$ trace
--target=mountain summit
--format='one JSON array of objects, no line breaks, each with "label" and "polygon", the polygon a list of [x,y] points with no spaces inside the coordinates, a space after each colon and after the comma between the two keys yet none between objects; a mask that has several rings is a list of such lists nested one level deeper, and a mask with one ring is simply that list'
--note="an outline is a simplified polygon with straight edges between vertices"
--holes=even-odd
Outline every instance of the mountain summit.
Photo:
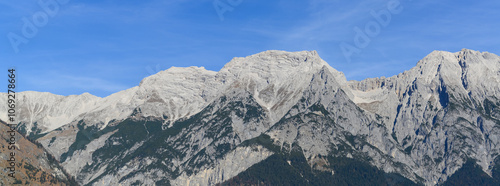
[{"label": "mountain summit", "polygon": [[360,81],[347,81],[344,75],[330,66],[314,51],[291,52],[268,51],[242,58],[235,58],[217,72],[207,70],[202,67],[171,68],[146,78],[138,86],[101,98],[88,94],[65,96],[36,92],[19,92],[20,131],[43,145],[81,185],[122,184],[169,185],[262,184],[266,185],[290,184],[313,185],[350,184],[410,185],[414,184],[435,185],[439,184],[500,183],[500,137],[500,57],[494,54],[464,49],[456,53],[434,51],[416,64],[412,69],[391,77],[373,78]]}]

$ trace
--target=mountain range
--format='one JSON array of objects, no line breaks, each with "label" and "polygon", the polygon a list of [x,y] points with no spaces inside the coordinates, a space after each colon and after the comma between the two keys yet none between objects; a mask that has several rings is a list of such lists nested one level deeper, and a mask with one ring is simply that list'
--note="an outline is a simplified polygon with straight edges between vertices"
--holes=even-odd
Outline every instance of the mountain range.
[{"label": "mountain range", "polygon": [[[464,49],[455,53],[435,50],[409,70],[391,77],[371,78],[360,81],[347,81],[343,73],[336,70],[318,56],[316,51],[289,52],[281,51],[268,51],[242,58],[234,58],[218,72],[207,70],[202,67],[171,68],[143,79],[138,86],[102,98],[88,94],[65,96],[29,91],[17,93],[18,130],[44,147],[80,185],[86,185],[247,185],[437,185],[477,183],[496,185],[500,183],[500,57],[491,53]],[[7,112],[7,107],[0,107],[2,114]],[[2,95],[0,101],[5,103],[7,96]],[[0,120],[7,121],[6,115],[1,115]]]}]

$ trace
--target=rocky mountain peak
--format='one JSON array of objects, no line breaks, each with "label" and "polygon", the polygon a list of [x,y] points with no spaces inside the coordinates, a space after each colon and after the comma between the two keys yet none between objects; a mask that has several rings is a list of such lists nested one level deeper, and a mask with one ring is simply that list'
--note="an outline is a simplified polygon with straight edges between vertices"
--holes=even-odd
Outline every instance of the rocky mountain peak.
[{"label": "rocky mountain peak", "polygon": [[158,73],[145,78],[142,80],[139,86],[150,85],[155,85],[169,83],[174,83],[179,81],[180,80],[195,80],[199,78],[203,79],[210,76],[215,76],[216,72],[208,70],[207,70],[203,67],[196,67],[193,66],[189,67],[172,67],[166,70],[162,71]]},{"label": "rocky mountain peak", "polygon": [[283,74],[279,72],[286,72],[298,70],[305,71],[314,71],[318,70],[323,66],[328,64],[320,58],[316,51],[287,52],[283,51],[273,50],[262,52],[257,54],[245,57],[239,57],[235,58],[225,65],[221,70],[221,72],[228,72],[237,75],[244,73],[254,73],[260,76],[272,75],[274,74],[279,76],[279,75]]},{"label": "rocky mountain peak", "polygon": [[494,54],[486,52],[482,52],[468,49],[465,48],[460,51],[453,53],[445,51],[434,51],[418,62],[415,68],[419,68],[428,66],[432,66],[445,64],[449,64],[453,65],[456,63],[464,67],[463,63],[467,62],[468,63],[482,63],[483,61],[492,60],[500,64],[500,57]]},{"label": "rocky mountain peak", "polygon": [[261,106],[270,110],[272,120],[276,120],[283,116],[286,112],[300,97],[303,91],[309,84],[314,74],[318,73],[323,67],[327,68],[341,85],[346,85],[346,80],[344,74],[334,69],[321,59],[316,51],[311,51],[289,52],[284,51],[270,50],[242,58],[235,58],[221,69],[216,76],[218,80],[226,84],[236,84],[240,87],[243,86],[245,90],[251,93],[256,100]]},{"label": "rocky mountain peak", "polygon": [[493,54],[466,49],[462,49],[461,51],[454,53],[443,51],[434,51],[418,62],[416,66],[409,70],[397,75],[397,78],[404,79],[411,81],[418,79],[428,84],[432,81],[441,81],[454,86],[458,86],[461,84],[467,89],[468,82],[473,81],[480,82],[482,77],[496,77],[492,73],[496,72],[500,67],[500,58]]}]

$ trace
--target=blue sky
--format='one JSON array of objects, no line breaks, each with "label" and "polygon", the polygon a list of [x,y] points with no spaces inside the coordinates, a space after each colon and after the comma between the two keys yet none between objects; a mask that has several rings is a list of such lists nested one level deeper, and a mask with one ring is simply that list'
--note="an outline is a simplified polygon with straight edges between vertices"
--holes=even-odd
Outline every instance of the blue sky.
[{"label": "blue sky", "polygon": [[[102,97],[138,85],[143,78],[172,66],[203,66],[210,70],[218,71],[234,57],[242,57],[268,50],[281,50],[292,51],[315,50],[333,67],[345,73],[348,80],[360,80],[370,77],[391,76],[409,69],[433,50],[458,51],[464,48],[500,54],[500,1],[402,0],[379,0],[361,1],[317,0],[304,1],[282,0],[269,1],[259,0],[232,0],[233,4],[226,0],[145,0],[141,1],[113,0],[61,1],[56,12],[50,16],[37,1],[14,1],[0,0],[0,51],[1,67],[7,76],[7,68],[14,67],[18,70],[18,91],[35,90],[63,95],[80,94],[87,92]],[[365,33],[367,24],[374,36],[368,36],[370,43],[365,42],[361,49],[354,41],[357,34],[354,28],[359,28]],[[387,25],[382,25],[370,12],[389,12],[391,17]],[[353,53],[348,61],[342,50],[342,43],[355,47],[359,53]],[[24,21],[38,24],[35,31],[23,33]],[[223,21],[218,15],[214,2],[232,10],[223,12]],[[26,42],[13,47],[12,42],[13,35],[24,38]],[[395,13],[390,12],[387,6],[398,2]],[[40,2],[52,2],[56,0],[43,0]],[[379,31],[374,23],[379,24]]]}]

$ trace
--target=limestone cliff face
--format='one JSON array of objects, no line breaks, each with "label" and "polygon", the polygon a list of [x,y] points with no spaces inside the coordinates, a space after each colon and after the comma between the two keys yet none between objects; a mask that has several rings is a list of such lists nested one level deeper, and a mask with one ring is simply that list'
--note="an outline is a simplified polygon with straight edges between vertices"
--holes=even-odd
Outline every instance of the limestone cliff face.
[{"label": "limestone cliff face", "polygon": [[362,108],[381,117],[387,129],[393,133],[396,141],[412,156],[402,162],[406,164],[414,163],[413,169],[430,184],[436,184],[445,180],[465,163],[467,157],[475,159],[485,172],[490,172],[499,149],[496,142],[499,132],[497,127],[500,123],[498,108],[500,104],[500,58],[493,54],[479,52],[465,49],[456,53],[436,51],[417,63],[417,66],[394,77],[369,79],[358,82],[353,80],[349,83],[355,95],[362,98],[353,100]]}]

